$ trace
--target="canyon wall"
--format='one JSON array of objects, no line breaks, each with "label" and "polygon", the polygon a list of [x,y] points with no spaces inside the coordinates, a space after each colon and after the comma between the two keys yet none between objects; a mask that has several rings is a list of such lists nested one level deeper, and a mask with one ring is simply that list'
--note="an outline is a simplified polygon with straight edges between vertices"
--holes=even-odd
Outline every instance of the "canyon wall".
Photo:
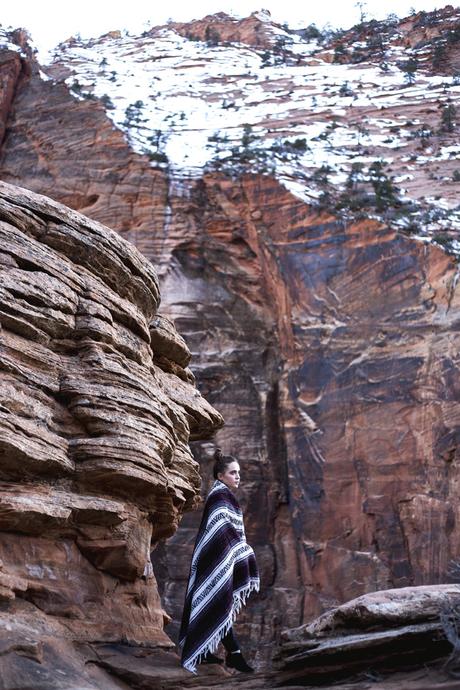
[{"label": "canyon wall", "polygon": [[[227,421],[217,440],[241,460],[248,539],[255,545],[262,572],[262,595],[244,613],[240,630],[250,639],[268,641],[278,628],[308,620],[330,606],[369,591],[413,584],[431,584],[446,581],[452,562],[458,561],[457,438],[460,419],[456,400],[458,381],[458,304],[456,263],[439,248],[416,242],[370,219],[352,225],[306,207],[270,178],[249,177],[236,181],[207,177],[197,186],[187,202],[180,198],[172,202],[173,218],[183,221],[182,242],[176,240],[170,270],[163,280],[166,305],[194,352],[194,368],[203,391],[219,408]],[[185,543],[190,550],[196,522],[190,514],[165,548],[164,601],[177,619],[186,572],[178,568],[179,547]],[[198,455],[205,459],[211,450],[205,447]]]},{"label": "canyon wall", "polygon": [[[459,303],[456,264],[440,247],[417,241],[370,218],[352,222],[308,206],[268,175],[225,176],[212,173],[193,180],[150,165],[146,157],[133,153],[122,133],[110,123],[100,102],[73,99],[65,85],[43,80],[33,65],[17,81],[1,152],[1,178],[51,196],[110,226],[134,243],[159,271],[163,314],[173,318],[190,351],[198,388],[227,420],[216,441],[241,461],[243,476],[241,502],[245,512],[248,539],[256,551],[262,575],[262,590],[239,617],[238,632],[257,660],[266,659],[280,630],[306,622],[326,608],[369,591],[413,584],[433,584],[447,580],[452,563],[459,559],[457,453],[460,416],[457,400]],[[176,636],[190,556],[200,511],[186,513],[176,534],[154,550],[154,563],[165,608],[173,620],[168,632]],[[204,440],[193,445],[203,478],[203,494],[209,488],[212,445]],[[182,360],[167,366],[183,382]],[[172,525],[179,518],[173,500],[167,510]],[[65,396],[80,396],[70,383]],[[157,536],[170,536],[165,521]],[[215,419],[206,425],[207,433],[218,424]],[[90,397],[88,415],[97,402]],[[73,413],[72,424],[84,423]]]}]

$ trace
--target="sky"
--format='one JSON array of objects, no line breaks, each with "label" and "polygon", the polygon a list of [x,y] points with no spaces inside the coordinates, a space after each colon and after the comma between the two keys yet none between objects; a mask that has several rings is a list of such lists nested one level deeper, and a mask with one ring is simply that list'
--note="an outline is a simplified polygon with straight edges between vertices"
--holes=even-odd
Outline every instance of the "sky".
[{"label": "sky", "polygon": [[447,5],[449,1],[425,0],[387,0],[383,3],[379,0],[324,0],[314,3],[300,2],[296,0],[202,0],[198,2],[175,0],[159,3],[146,0],[130,0],[126,2],[117,2],[113,0],[79,0],[69,3],[52,0],[22,0],[17,3],[2,3],[0,22],[3,27],[26,28],[31,35],[42,61],[46,61],[46,52],[62,41],[78,33],[84,38],[96,37],[111,30],[126,29],[131,32],[138,32],[145,29],[148,22],[153,26],[165,23],[170,19],[177,21],[188,21],[221,11],[240,17],[248,16],[252,12],[262,9],[269,10],[274,21],[287,24],[294,29],[314,23],[320,28],[328,24],[334,27],[348,28],[358,22],[363,10],[368,18],[384,19],[391,12],[401,17],[409,14],[411,9],[431,11]]}]

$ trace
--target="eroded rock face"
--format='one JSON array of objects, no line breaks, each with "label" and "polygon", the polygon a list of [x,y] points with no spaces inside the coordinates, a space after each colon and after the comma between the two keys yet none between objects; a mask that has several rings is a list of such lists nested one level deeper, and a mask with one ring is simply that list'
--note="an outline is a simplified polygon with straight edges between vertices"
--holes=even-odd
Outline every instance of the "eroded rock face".
[{"label": "eroded rock face", "polygon": [[[150,568],[150,551],[159,539],[172,535],[183,512],[194,505],[200,484],[198,469],[189,449],[189,440],[207,437],[222,424],[222,417],[198,394],[187,366],[191,354],[171,322],[157,314],[159,302],[158,280],[151,264],[114,232],[56,203],[25,190],[0,183],[0,323],[1,364],[0,447],[0,643],[2,647],[2,679],[7,687],[23,675],[31,688],[60,655],[50,640],[60,635],[67,643],[118,640],[172,646],[162,629],[166,618]],[[79,663],[66,659],[72,668]]]},{"label": "eroded rock face", "polygon": [[[28,37],[25,31],[20,29],[13,31],[5,32],[0,25],[0,41],[2,45],[0,52],[0,144],[2,143],[7,122],[21,75],[30,75],[30,66],[32,58],[32,52],[28,44]],[[24,59],[27,55],[28,60]]]},{"label": "eroded rock face", "polygon": [[21,70],[21,60],[17,52],[1,51],[0,74],[1,79],[0,96],[0,143],[3,139],[7,118],[9,113],[17,80]]},{"label": "eroded rock face", "polygon": [[[373,221],[350,224],[308,208],[268,178],[248,177],[238,182],[210,176],[198,185],[188,199],[172,199],[173,216],[177,219],[175,248],[170,245],[171,265],[163,281],[166,306],[187,338],[194,356],[194,370],[202,384],[220,382],[208,395],[217,397],[227,423],[217,438],[227,451],[237,454],[243,467],[243,500],[249,541],[255,545],[262,572],[262,595],[244,611],[239,628],[249,648],[256,634],[265,642],[284,624],[307,621],[331,606],[370,590],[447,581],[451,562],[458,559],[457,432],[460,420],[456,400],[458,383],[457,348],[458,297],[456,264],[438,248],[421,244]],[[178,618],[186,574],[177,563],[178,546],[191,550],[197,523],[191,513],[167,545],[164,597],[169,610]],[[210,457],[206,445],[199,452],[200,458]],[[264,644],[258,643],[257,655],[261,658]],[[203,307],[192,311],[197,299]]]}]

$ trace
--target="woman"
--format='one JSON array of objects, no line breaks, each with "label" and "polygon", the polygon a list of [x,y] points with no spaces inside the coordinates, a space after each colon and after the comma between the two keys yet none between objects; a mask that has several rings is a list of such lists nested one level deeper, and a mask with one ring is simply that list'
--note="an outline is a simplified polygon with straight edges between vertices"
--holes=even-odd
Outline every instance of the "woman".
[{"label": "woman", "polygon": [[233,493],[238,487],[240,482],[240,466],[232,456],[224,456],[218,448],[214,456],[214,483],[207,498],[193,553],[179,639],[182,650],[182,665],[191,672],[196,672],[197,663],[218,663],[222,661],[212,654],[221,640],[226,650],[226,666],[245,672],[254,671],[245,661],[232,630],[233,621],[251,591],[259,589],[259,577],[253,549],[246,543],[242,512]]}]

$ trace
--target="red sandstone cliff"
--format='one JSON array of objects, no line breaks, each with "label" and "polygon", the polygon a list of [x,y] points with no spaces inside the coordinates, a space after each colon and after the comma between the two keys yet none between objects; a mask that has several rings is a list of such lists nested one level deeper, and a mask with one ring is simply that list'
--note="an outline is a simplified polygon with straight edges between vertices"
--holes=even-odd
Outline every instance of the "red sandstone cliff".
[{"label": "red sandstone cliff", "polygon": [[[1,154],[2,177],[46,194],[111,226],[136,245],[160,270],[164,313],[173,317],[192,353],[192,367],[202,394],[223,414],[227,424],[217,435],[218,443],[241,459],[244,479],[243,503],[249,540],[255,547],[262,573],[262,591],[240,618],[240,634],[257,661],[266,660],[280,629],[301,624],[332,605],[375,589],[446,581],[452,560],[458,559],[459,534],[457,464],[459,424],[457,350],[458,299],[456,262],[438,246],[417,241],[374,218],[356,218],[306,203],[270,175],[209,173],[193,177],[135,152],[123,133],[109,120],[99,100],[76,100],[61,81],[43,81],[35,67],[22,78],[17,80]],[[177,629],[198,513],[187,513],[174,537],[156,550],[155,564],[165,607]],[[407,184],[416,196],[426,196],[429,186],[438,186],[448,200],[456,194],[451,178],[430,181],[422,165]],[[392,105],[391,116],[431,117],[435,122],[435,97],[428,91],[424,102]],[[207,488],[212,445],[205,443],[195,447]],[[412,138],[408,150],[395,148],[395,161],[415,154],[419,139]],[[450,147],[456,134],[443,133],[435,143],[439,150]],[[349,112],[376,115],[378,107],[371,101]],[[73,61],[61,60],[53,70],[77,70]],[[294,112],[277,125],[283,133],[294,123]],[[451,174],[456,164],[450,157],[444,161]],[[433,170],[443,161],[425,161]],[[448,224],[444,233],[457,237]],[[304,118],[300,106],[295,117]]]},{"label": "red sandstone cliff", "polygon": [[90,642],[128,642],[170,648],[172,644],[163,631],[165,616],[151,569],[150,552],[159,540],[172,534],[183,511],[193,506],[200,479],[188,445],[190,439],[209,436],[223,423],[219,414],[199,395],[186,368],[190,353],[173,327],[156,314],[159,302],[158,280],[152,266],[138,251],[105,227],[41,196],[1,183],[0,188],[0,231],[2,238],[0,281],[1,408],[0,413],[0,643],[2,652],[1,687],[73,687],[79,681],[89,688],[112,687],[102,673],[83,672],[84,660],[76,648]]},{"label": "red sandstone cliff", "polygon": [[270,13],[266,9],[259,12],[254,12],[248,17],[241,19],[235,19],[223,12],[207,16],[200,20],[191,21],[187,23],[171,22],[168,26],[184,36],[193,40],[205,41],[211,44],[223,42],[246,44],[253,47],[271,48],[276,40],[268,24],[264,21],[270,17]]}]

